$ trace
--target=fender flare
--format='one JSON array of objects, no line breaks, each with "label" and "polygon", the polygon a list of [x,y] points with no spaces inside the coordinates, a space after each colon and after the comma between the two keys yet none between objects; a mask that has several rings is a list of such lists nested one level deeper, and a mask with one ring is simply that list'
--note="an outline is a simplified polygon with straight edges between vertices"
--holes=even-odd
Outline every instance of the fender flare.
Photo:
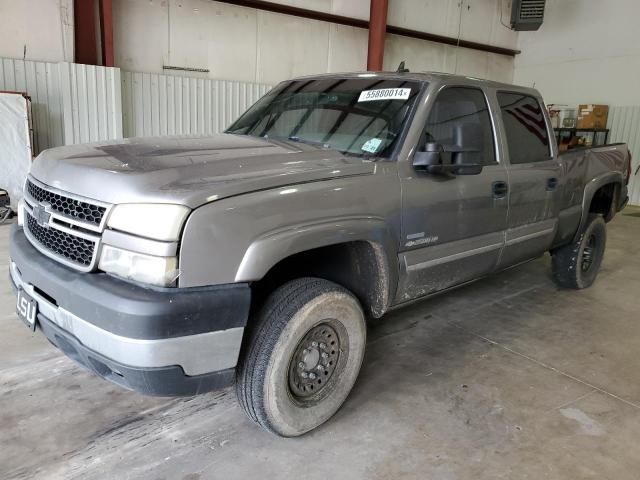
[{"label": "fender flare", "polygon": [[260,236],[254,240],[246,251],[236,273],[235,282],[248,282],[260,280],[279,262],[295,254],[323,247],[357,241],[369,242],[373,247],[381,272],[386,279],[386,307],[388,307],[397,287],[399,274],[398,269],[396,239],[382,218],[366,216],[368,217],[351,217],[337,218],[314,223],[281,228]]},{"label": "fender flare", "polygon": [[585,227],[588,219],[589,208],[596,192],[602,187],[609,184],[618,184],[621,186],[623,183],[623,175],[619,172],[608,172],[597,177],[596,177],[586,184],[582,202],[582,213],[579,225],[573,240],[576,241]]}]

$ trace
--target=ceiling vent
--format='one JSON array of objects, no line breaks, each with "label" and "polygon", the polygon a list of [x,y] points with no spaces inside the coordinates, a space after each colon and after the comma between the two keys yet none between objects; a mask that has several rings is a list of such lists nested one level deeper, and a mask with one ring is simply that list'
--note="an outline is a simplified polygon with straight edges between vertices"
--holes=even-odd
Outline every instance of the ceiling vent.
[{"label": "ceiling vent", "polygon": [[511,23],[512,29],[518,31],[529,31],[538,30],[543,22],[545,4],[545,0],[512,0]]}]

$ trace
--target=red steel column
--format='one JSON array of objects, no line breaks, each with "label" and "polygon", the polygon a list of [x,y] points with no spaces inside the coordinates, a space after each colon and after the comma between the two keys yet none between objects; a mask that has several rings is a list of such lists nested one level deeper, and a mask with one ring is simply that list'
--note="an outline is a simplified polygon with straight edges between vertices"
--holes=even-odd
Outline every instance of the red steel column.
[{"label": "red steel column", "polygon": [[108,67],[114,67],[113,29],[112,0],[99,0],[99,11],[101,35],[102,59],[102,65]]},{"label": "red steel column", "polygon": [[384,46],[388,6],[388,0],[370,0],[370,9],[369,32],[368,48],[367,69],[370,71],[381,71],[383,66]]},{"label": "red steel column", "polygon": [[96,29],[95,14],[95,0],[74,0],[74,31],[75,53],[75,63],[97,65]]}]

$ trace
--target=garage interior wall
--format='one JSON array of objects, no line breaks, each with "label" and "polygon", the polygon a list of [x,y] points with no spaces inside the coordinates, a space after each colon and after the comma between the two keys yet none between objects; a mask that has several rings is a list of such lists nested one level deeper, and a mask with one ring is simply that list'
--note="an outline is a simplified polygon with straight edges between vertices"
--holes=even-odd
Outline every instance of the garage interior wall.
[{"label": "garage interior wall", "polygon": [[72,62],[74,58],[73,5],[73,0],[0,0],[0,56],[15,59],[51,62]]},{"label": "garage interior wall", "polygon": [[[202,77],[252,82],[272,85],[289,77],[315,73],[366,70],[367,30],[226,4],[209,0],[114,0],[113,7],[116,65],[126,70],[162,74],[162,65],[209,69]],[[517,34],[501,24],[501,17],[509,19],[511,0],[389,0],[388,24],[436,34],[464,39],[514,49],[517,42]],[[402,59],[412,71],[429,70],[450,72],[510,82],[513,76],[513,57],[392,35],[386,35],[384,66],[385,70],[395,70]],[[369,15],[369,0],[282,0],[271,2],[367,20]]]},{"label": "garage interior wall", "polygon": [[[226,4],[209,0],[113,0],[116,69],[108,72],[102,69],[61,63],[73,59],[73,0],[27,0],[19,2],[0,0],[0,58],[0,87],[24,91],[32,97],[36,123],[38,150],[52,146],[126,136],[181,134],[208,134],[220,131],[277,82],[297,75],[366,69],[368,30]],[[389,0],[388,25],[513,49],[517,42],[517,34],[502,24],[510,15],[510,0]],[[387,34],[383,69],[394,71],[402,60],[413,71],[430,70],[456,73],[510,82],[513,76],[514,57]],[[370,0],[282,0],[272,2],[365,20],[369,17]],[[104,80],[121,78],[122,120],[113,120],[119,93],[113,84]],[[207,73],[165,71],[163,65],[207,69]],[[111,107],[105,118],[97,116],[100,102]],[[68,108],[63,93],[88,116]],[[104,96],[96,96],[94,91],[104,91]],[[109,132],[104,138],[95,132]],[[60,76],[69,71],[74,75]]]},{"label": "garage interior wall", "polygon": [[270,89],[270,85],[247,82],[211,79],[122,71],[122,99],[123,131],[125,137],[180,135],[209,135],[221,132]]},{"label": "garage interior wall", "polygon": [[615,106],[640,105],[640,44],[637,37],[637,20],[638,0],[547,0],[544,22],[538,32],[519,32],[519,48],[523,51],[515,59],[514,82],[539,89],[547,103],[577,105],[583,103],[607,104]]},{"label": "garage interior wall", "polygon": [[[640,166],[640,74],[640,44],[637,40],[637,13],[639,9],[637,0],[547,0],[543,26],[536,32],[519,32],[518,48],[523,51],[515,58],[514,83],[535,87],[541,92],[547,103],[574,106],[591,103],[610,105],[608,126],[611,130],[610,141],[628,142],[633,155],[633,172]],[[630,203],[640,205],[640,177],[633,176],[630,185]]]},{"label": "garage interior wall", "polygon": [[30,97],[34,135],[34,154],[38,153],[45,149],[57,146],[122,138],[122,110],[120,69],[63,62],[39,62],[0,58],[0,91],[12,91],[25,93]]}]

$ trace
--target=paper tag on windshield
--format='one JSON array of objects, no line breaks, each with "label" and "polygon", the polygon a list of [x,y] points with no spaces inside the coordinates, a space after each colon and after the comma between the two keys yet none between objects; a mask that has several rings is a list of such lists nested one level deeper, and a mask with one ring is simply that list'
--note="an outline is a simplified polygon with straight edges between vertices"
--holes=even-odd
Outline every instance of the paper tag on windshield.
[{"label": "paper tag on windshield", "polygon": [[388,88],[384,89],[378,89],[362,91],[357,102],[374,101],[397,100],[405,100],[409,98],[411,92],[411,88]]},{"label": "paper tag on windshield", "polygon": [[368,153],[376,153],[382,142],[382,139],[378,138],[373,138],[368,140],[362,145],[361,150],[362,150]]}]

